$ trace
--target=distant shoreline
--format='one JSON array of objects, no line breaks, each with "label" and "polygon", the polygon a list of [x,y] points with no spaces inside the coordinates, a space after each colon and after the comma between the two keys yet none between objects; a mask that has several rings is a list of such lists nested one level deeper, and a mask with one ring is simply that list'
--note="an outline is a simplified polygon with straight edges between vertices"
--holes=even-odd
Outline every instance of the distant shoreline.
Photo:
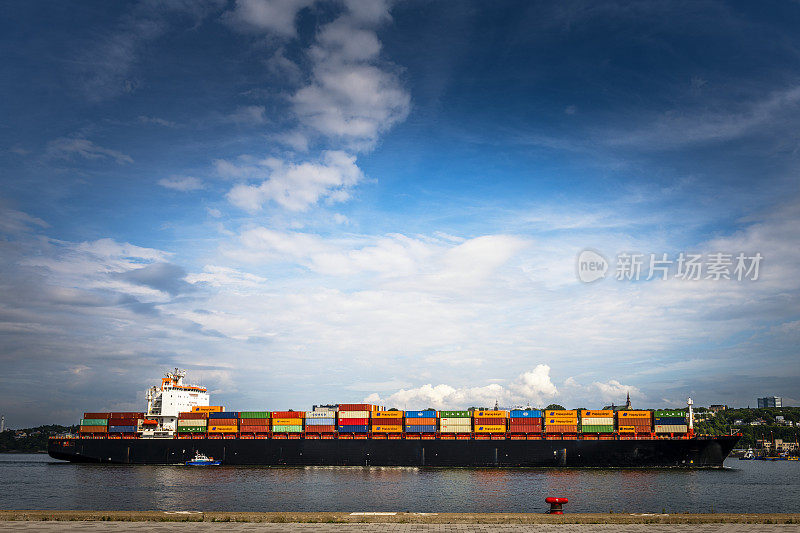
[{"label": "distant shoreline", "polygon": [[63,511],[27,510],[0,510],[0,521],[104,521],[127,522],[238,522],[261,523],[392,523],[455,524],[695,524],[718,523],[779,524],[800,524],[800,513],[702,513],[680,514],[626,513],[568,513],[560,516],[544,514],[544,508],[542,513],[415,513],[411,512],[383,513],[357,512],[353,513],[337,512],[210,512],[188,511]]}]

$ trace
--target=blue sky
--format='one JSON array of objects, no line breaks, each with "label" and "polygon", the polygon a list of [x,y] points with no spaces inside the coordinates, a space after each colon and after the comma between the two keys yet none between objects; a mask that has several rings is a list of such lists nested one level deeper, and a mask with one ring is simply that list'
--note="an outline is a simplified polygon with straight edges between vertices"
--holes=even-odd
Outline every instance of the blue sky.
[{"label": "blue sky", "polygon": [[[0,123],[0,330],[0,404],[10,424],[74,421],[83,410],[141,407],[144,389],[175,365],[214,391],[213,399],[235,408],[308,408],[314,403],[369,400],[404,408],[560,403],[595,408],[630,396],[641,407],[678,406],[691,394],[699,404],[753,405],[760,394],[800,401],[800,319],[798,163],[800,104],[800,5],[786,3],[675,2],[402,2],[223,0],[206,2],[14,3],[1,6]],[[674,263],[667,279],[620,281],[613,276],[619,253],[666,254],[673,260],[681,253],[763,255],[758,280],[677,280]],[[576,257],[589,247],[610,261],[607,278],[584,284],[576,276]]]}]

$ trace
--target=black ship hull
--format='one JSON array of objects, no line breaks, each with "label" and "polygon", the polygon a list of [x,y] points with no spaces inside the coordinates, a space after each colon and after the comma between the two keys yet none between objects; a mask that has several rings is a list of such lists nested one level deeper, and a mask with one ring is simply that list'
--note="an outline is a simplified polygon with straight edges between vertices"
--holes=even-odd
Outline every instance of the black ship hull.
[{"label": "black ship hull", "polygon": [[50,440],[48,452],[51,457],[74,462],[132,464],[181,464],[190,459],[198,452],[221,460],[223,465],[306,466],[392,466],[415,467],[578,467],[633,468],[662,467],[705,468],[720,467],[739,439],[738,436],[711,436],[688,439],[622,440],[443,440],[255,439],[90,439],[56,438]]}]

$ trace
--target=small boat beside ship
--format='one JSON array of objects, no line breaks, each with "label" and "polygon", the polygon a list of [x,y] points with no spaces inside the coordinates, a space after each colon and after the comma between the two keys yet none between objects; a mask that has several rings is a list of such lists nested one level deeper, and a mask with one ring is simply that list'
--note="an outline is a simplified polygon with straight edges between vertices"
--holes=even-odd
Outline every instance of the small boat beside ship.
[{"label": "small boat beside ship", "polygon": [[217,460],[215,461],[213,457],[209,457],[204,454],[197,452],[193,458],[185,462],[185,466],[217,466],[221,465],[221,461]]}]

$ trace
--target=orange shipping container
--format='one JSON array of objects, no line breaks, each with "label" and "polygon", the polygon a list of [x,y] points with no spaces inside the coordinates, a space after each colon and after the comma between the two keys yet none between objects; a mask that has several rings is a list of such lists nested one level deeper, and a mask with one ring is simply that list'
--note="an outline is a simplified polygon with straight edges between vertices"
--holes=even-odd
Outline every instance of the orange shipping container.
[{"label": "orange shipping container", "polygon": [[636,426],[619,426],[618,431],[621,433],[634,433],[636,430]]},{"label": "orange shipping container", "polygon": [[272,426],[285,426],[302,425],[302,419],[294,418],[272,418]]},{"label": "orange shipping container", "polygon": [[375,418],[402,419],[404,415],[404,411],[376,411],[371,415]]},{"label": "orange shipping container", "polygon": [[192,408],[192,412],[210,413],[213,412],[224,412],[224,406],[195,406]]},{"label": "orange shipping container", "polygon": [[581,417],[598,418],[608,418],[613,417],[615,411],[609,410],[581,410]]},{"label": "orange shipping container", "polygon": [[476,424],[475,429],[475,433],[503,433],[507,430],[504,425],[486,425]]},{"label": "orange shipping container", "polygon": [[437,420],[436,418],[415,418],[411,419],[406,419],[406,425],[435,425]]},{"label": "orange shipping container", "polygon": [[249,425],[247,426],[242,426],[240,431],[244,433],[267,433],[271,430],[268,425]]},{"label": "orange shipping container", "polygon": [[557,424],[555,425],[547,425],[545,430],[549,433],[577,433],[577,425],[569,424]]},{"label": "orange shipping container", "polygon": [[208,425],[208,433],[234,433],[238,432],[238,426],[234,425]]},{"label": "orange shipping container", "polygon": [[501,410],[487,410],[485,411],[477,411],[473,412],[473,418],[479,419],[482,418],[508,418],[510,412]]},{"label": "orange shipping container", "polygon": [[620,411],[616,413],[619,420],[632,419],[649,419],[652,417],[652,413],[649,411]]},{"label": "orange shipping container", "polygon": [[377,426],[373,426],[372,429],[373,432],[388,433],[402,433],[404,428],[400,425],[379,425]]},{"label": "orange shipping container", "polygon": [[545,418],[565,417],[568,418],[577,418],[577,411],[573,410],[549,410],[545,412]]},{"label": "orange shipping container", "polygon": [[103,425],[104,426],[80,426],[79,433],[107,433],[107,426]]}]

